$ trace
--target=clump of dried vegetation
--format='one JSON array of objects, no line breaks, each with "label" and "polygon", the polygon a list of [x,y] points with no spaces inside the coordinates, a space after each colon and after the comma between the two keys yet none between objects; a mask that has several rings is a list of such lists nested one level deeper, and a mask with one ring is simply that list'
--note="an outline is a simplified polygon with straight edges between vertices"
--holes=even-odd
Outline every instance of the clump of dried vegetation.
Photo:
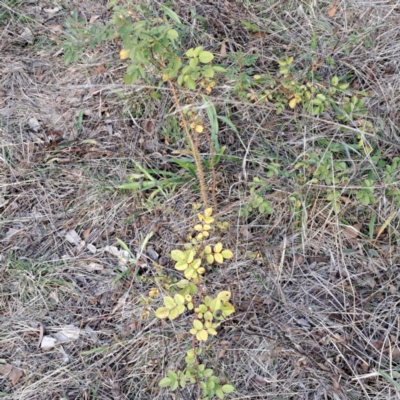
[{"label": "clump of dried vegetation", "polygon": [[[203,85],[208,101],[190,91],[192,87],[173,87],[159,78],[151,81],[154,71],[149,64],[145,78],[125,85],[126,60],[120,59],[121,39],[114,39],[95,47],[87,46],[114,14],[105,1],[0,0],[0,311],[0,395],[12,399],[198,399],[195,386],[170,392],[158,385],[168,370],[181,370],[186,352],[187,328],[193,321],[185,314],[169,323],[154,315],[182,277],[170,256],[171,250],[184,246],[188,229],[194,225],[204,197],[211,198],[217,230],[212,235],[235,254],[229,263],[207,269],[202,286],[210,294],[229,290],[235,311],[218,329],[218,335],[202,347],[202,363],[217,372],[222,384],[232,384],[236,390],[225,398],[281,399],[396,399],[400,393],[399,302],[399,174],[400,78],[398,58],[400,47],[400,11],[396,2],[328,1],[175,1],[167,7],[175,13],[164,16],[163,2],[138,0],[132,18],[140,20],[178,16],[181,23],[174,26],[186,50],[202,46],[226,72]],[[193,157],[181,118],[187,118],[196,133],[197,161]],[[202,161],[206,194],[200,186],[195,166]],[[72,53],[73,38],[81,38],[82,52]]]}]

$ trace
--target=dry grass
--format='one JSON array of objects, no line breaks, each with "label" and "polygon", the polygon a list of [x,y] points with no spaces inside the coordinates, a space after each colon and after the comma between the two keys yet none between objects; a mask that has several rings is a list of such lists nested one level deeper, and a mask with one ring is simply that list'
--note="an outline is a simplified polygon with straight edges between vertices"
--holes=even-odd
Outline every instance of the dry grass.
[{"label": "dry grass", "polygon": [[[124,65],[117,59],[115,43],[87,53],[76,64],[65,67],[60,52],[64,18],[75,8],[89,21],[92,16],[107,20],[106,2],[83,1],[63,2],[58,12],[52,2],[0,2],[0,214],[0,362],[10,364],[24,373],[16,382],[0,374],[0,394],[8,399],[194,399],[196,395],[188,390],[171,395],[157,387],[166,370],[181,366],[187,320],[162,324],[153,314],[161,299],[148,306],[144,300],[155,283],[154,251],[160,255],[158,262],[168,274],[176,276],[168,256],[195,220],[191,204],[201,201],[192,181],[172,187],[150,201],[145,193],[120,192],[116,187],[135,171],[134,160],[145,166],[183,175],[170,161],[172,151],[186,148],[183,138],[174,129],[174,107],[167,90],[161,101],[149,98],[153,88],[142,86],[128,88],[122,84]],[[399,218],[395,217],[378,241],[368,239],[371,216],[376,214],[376,225],[383,225],[397,208],[385,195],[385,184],[376,182],[375,205],[364,206],[350,196],[338,216],[326,200],[326,184],[312,185],[293,175],[272,177],[267,196],[273,208],[273,216],[253,215],[247,219],[238,215],[248,198],[248,181],[263,174],[271,161],[279,161],[289,173],[306,152],[318,149],[319,138],[334,142],[351,142],[357,130],[342,132],[340,124],[328,116],[316,117],[287,110],[277,118],[271,106],[248,104],[231,95],[234,82],[228,82],[211,96],[221,113],[229,109],[241,139],[227,126],[221,125],[220,142],[227,146],[226,153],[247,162],[222,161],[217,167],[219,219],[231,223],[224,240],[237,256],[232,263],[210,273],[205,281],[208,292],[231,289],[237,314],[224,325],[204,360],[237,389],[230,397],[242,399],[399,399],[395,385],[378,373],[383,370],[397,383],[400,372]],[[400,94],[399,86],[400,8],[395,1],[370,2],[338,0],[336,15],[330,18],[326,14],[334,2],[248,1],[236,6],[232,2],[176,1],[174,7],[184,21],[193,27],[190,45],[206,44],[216,53],[225,39],[228,52],[258,53],[257,69],[274,73],[277,59],[286,54],[294,55],[296,64],[310,64],[313,31],[318,39],[314,58],[320,60],[321,73],[353,73],[352,84],[370,93],[367,107],[378,133],[367,138],[390,159],[399,154]],[[123,269],[118,258],[106,251],[106,246],[118,246],[117,238],[124,240],[135,255],[149,232],[155,232],[141,260],[138,281]],[[80,339],[46,351],[37,346],[42,334],[54,334],[70,323],[81,329]],[[376,167],[366,155],[346,161],[353,166],[349,183],[336,189],[347,195],[359,177]],[[250,34],[239,21],[251,21],[267,35]],[[351,235],[342,226],[362,223],[363,237]],[[85,243],[76,245],[66,241],[66,233],[74,229]],[[324,70],[323,60],[329,56],[335,59],[335,71]],[[207,29],[193,17],[191,9],[208,21]],[[31,117],[41,123],[37,133],[29,127]],[[209,152],[205,139],[200,151]],[[291,205],[293,196],[297,199],[296,211]]]}]

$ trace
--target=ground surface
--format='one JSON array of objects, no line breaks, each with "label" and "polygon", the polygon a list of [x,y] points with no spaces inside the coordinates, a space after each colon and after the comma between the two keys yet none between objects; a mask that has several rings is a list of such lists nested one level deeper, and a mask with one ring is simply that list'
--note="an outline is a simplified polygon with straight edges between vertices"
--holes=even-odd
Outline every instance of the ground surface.
[{"label": "ground surface", "polygon": [[[349,179],[337,182],[340,210],[336,213],[326,194],[333,185],[320,177],[318,182],[311,182],[327,144],[359,143],[357,123],[347,130],[327,113],[316,117],[287,107],[278,117],[272,104],[252,104],[234,93],[235,79],[228,80],[209,95],[221,115],[228,116],[236,128],[220,122],[219,140],[228,155],[216,166],[218,221],[230,223],[221,240],[236,253],[233,261],[211,271],[206,278],[207,291],[231,290],[236,313],[222,328],[206,354],[206,362],[236,388],[231,399],[399,399],[400,350],[399,233],[398,203],[387,188],[398,189],[399,173],[396,167],[388,179],[385,172],[400,153],[400,69],[400,6],[394,1],[253,1],[235,2],[231,1],[173,1],[171,6],[193,30],[188,43],[207,47],[229,66],[229,53],[258,54],[252,74],[277,70],[277,59],[291,55],[299,65],[308,63],[322,75],[348,74],[352,88],[368,91],[367,114],[374,127],[367,138],[372,150],[343,153]],[[132,86],[123,85],[124,62],[118,59],[119,44],[114,42],[88,51],[75,62],[65,67],[62,50],[66,19],[75,9],[88,25],[109,19],[106,1],[0,1],[0,395],[10,399],[194,399],[196,394],[186,390],[172,395],[157,386],[167,370],[182,364],[181,341],[188,322],[162,323],[153,316],[161,297],[148,304],[149,289],[165,284],[155,279],[158,275],[178,276],[168,255],[180,243],[197,217],[192,205],[202,202],[194,179],[170,160],[187,149],[167,86],[161,99],[151,98],[154,89],[142,83]],[[169,172],[184,183],[171,184],[158,193],[117,190],[118,186],[138,172],[136,162],[144,167]],[[240,213],[249,201],[250,183],[255,176],[266,180],[268,186],[262,195],[273,208],[270,215],[253,211],[242,217]],[[145,237],[152,232],[152,236],[139,259],[137,281],[123,261],[117,239],[122,239],[136,256]],[[65,331],[66,325],[80,336],[47,350],[40,347],[43,337]],[[363,180],[374,174],[374,202],[364,206],[356,196]],[[312,153],[317,155],[316,165],[297,166]],[[271,162],[279,164],[280,173],[267,175]],[[205,139],[199,143],[202,154],[206,158],[209,148]],[[245,28],[241,19],[259,27],[258,33]],[[334,59],[334,67],[326,66],[328,56]],[[211,187],[212,175],[207,171],[207,182]],[[156,13],[158,2],[149,2]],[[373,158],[380,152],[382,163]]]}]

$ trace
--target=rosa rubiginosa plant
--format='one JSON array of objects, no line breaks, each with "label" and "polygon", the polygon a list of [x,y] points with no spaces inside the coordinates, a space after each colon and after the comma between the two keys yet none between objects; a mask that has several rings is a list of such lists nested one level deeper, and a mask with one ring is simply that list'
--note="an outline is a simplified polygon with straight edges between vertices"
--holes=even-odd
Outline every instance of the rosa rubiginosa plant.
[{"label": "rosa rubiginosa plant", "polygon": [[212,215],[212,208],[207,208],[203,214],[198,214],[199,223],[193,227],[193,231],[188,237],[188,241],[182,250],[178,249],[171,250],[171,257],[175,262],[175,269],[183,274],[184,278],[175,284],[177,289],[174,295],[164,297],[163,301],[164,305],[156,310],[156,316],[161,319],[175,320],[182,315],[191,315],[190,324],[187,329],[191,337],[189,347],[186,351],[185,364],[184,369],[175,371],[169,370],[164,378],[159,382],[159,386],[174,391],[179,388],[183,389],[191,385],[196,387],[198,400],[210,400],[216,398],[223,399],[225,395],[235,390],[233,386],[224,382],[214,374],[213,370],[207,367],[203,360],[204,356],[205,343],[218,334],[217,329],[235,311],[234,307],[230,302],[231,293],[227,291],[222,291],[213,296],[208,295],[202,285],[204,275],[208,267],[214,264],[221,264],[233,257],[232,250],[224,249],[222,243],[210,243],[214,229],[214,219]]}]

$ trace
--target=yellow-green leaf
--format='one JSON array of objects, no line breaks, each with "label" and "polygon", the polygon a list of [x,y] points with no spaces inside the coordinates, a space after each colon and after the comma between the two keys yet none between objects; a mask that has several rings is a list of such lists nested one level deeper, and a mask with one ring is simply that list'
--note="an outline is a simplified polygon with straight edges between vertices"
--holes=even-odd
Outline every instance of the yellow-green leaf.
[{"label": "yellow-green leaf", "polygon": [[171,386],[170,385],[171,383],[171,379],[167,377],[163,378],[159,383],[159,386],[164,388],[165,387]]},{"label": "yellow-green leaf", "polygon": [[221,300],[222,301],[229,301],[229,300],[231,296],[231,295],[230,291],[223,291],[219,293],[218,292],[217,298]]},{"label": "yellow-green leaf", "polygon": [[214,298],[216,299],[213,299],[210,305],[210,308],[213,312],[220,309],[221,307],[221,300],[218,298]]},{"label": "yellow-green leaf", "polygon": [[203,329],[203,330],[198,331],[196,335],[197,340],[202,341],[207,341],[208,337],[208,333],[207,331]]},{"label": "yellow-green leaf", "polygon": [[163,319],[168,317],[169,313],[170,310],[166,307],[162,307],[158,309],[157,309],[155,314],[157,318]]},{"label": "yellow-green leaf", "polygon": [[223,247],[222,243],[218,242],[220,243],[217,243],[214,247],[214,251],[215,253],[219,253],[221,252]]},{"label": "yellow-green leaf", "polygon": [[178,304],[176,310],[177,308],[178,313],[181,314],[185,311],[185,306],[182,304]]},{"label": "yellow-green leaf", "polygon": [[197,277],[197,274],[195,270],[189,267],[190,268],[188,268],[184,271],[184,275],[188,280],[189,278],[189,280]]},{"label": "yellow-green leaf", "polygon": [[202,46],[199,46],[195,48],[193,52],[193,55],[194,57],[198,57],[201,52],[202,52],[203,48]]},{"label": "yellow-green leaf", "polygon": [[175,381],[171,382],[171,387],[170,385],[171,391],[175,391],[178,387],[179,383],[176,379]]},{"label": "yellow-green leaf", "polygon": [[179,270],[177,271],[182,271],[186,269],[188,266],[187,262],[183,260],[184,261],[180,261],[175,264],[175,269]]},{"label": "yellow-green leaf", "polygon": [[194,49],[192,48],[188,50],[187,49],[186,56],[189,57],[193,57]]},{"label": "yellow-green leaf", "polygon": [[212,217],[206,217],[204,220],[204,221],[206,224],[210,224],[214,222],[214,218]]},{"label": "yellow-green leaf", "polygon": [[193,321],[193,325],[196,330],[201,330],[203,327],[203,325],[201,321],[196,319]]},{"label": "yellow-green leaf", "polygon": [[216,262],[221,264],[222,262],[223,264],[223,258],[222,254],[218,253],[215,253],[214,256],[214,258]]},{"label": "yellow-green leaf", "polygon": [[230,315],[235,312],[235,308],[229,303],[227,302],[221,306],[221,310],[225,318],[226,317]]},{"label": "yellow-green leaf", "polygon": [[193,261],[190,266],[192,266],[190,267],[196,270],[200,267],[201,263],[201,259],[197,259]]},{"label": "yellow-green leaf", "polygon": [[176,304],[184,304],[185,300],[185,299],[182,295],[178,294],[175,294],[174,299]]},{"label": "yellow-green leaf", "polygon": [[204,64],[207,63],[211,62],[214,57],[214,56],[211,52],[205,51],[201,51],[199,55],[199,61]]},{"label": "yellow-green leaf", "polygon": [[179,313],[177,309],[178,308],[173,308],[175,309],[170,310],[169,315],[169,319],[172,320],[176,319],[179,315]]},{"label": "yellow-green leaf", "polygon": [[185,255],[182,251],[178,250],[172,250],[171,253],[171,257],[173,260],[179,262],[177,261],[185,260]]},{"label": "yellow-green leaf", "polygon": [[200,306],[198,308],[200,312],[205,313],[207,310],[207,306],[204,304],[200,304]]},{"label": "yellow-green leaf", "polygon": [[212,335],[217,335],[217,331],[213,328],[212,329],[211,327],[207,329],[208,333]]},{"label": "yellow-green leaf", "polygon": [[166,307],[170,309],[175,307],[176,305],[173,298],[168,296],[167,295],[164,299],[164,303]]},{"label": "yellow-green leaf", "polygon": [[[212,320],[213,316],[211,312],[209,311],[207,311],[204,315],[204,319],[207,320]],[[206,324],[207,326],[207,323]]]},{"label": "yellow-green leaf", "polygon": [[236,389],[231,385],[225,384],[227,385],[223,385],[221,389],[222,389],[223,392],[228,394],[229,393],[233,392]]},{"label": "yellow-green leaf", "polygon": [[211,246],[207,245],[208,246],[205,246],[204,250],[205,254],[211,254],[212,252]]},{"label": "yellow-green leaf", "polygon": [[233,252],[230,250],[226,249],[222,251],[221,254],[222,255],[224,259],[229,259],[233,258]]},{"label": "yellow-green leaf", "polygon": [[196,253],[196,251],[192,249],[190,250],[188,250],[186,256],[187,263],[191,264],[193,260]]},{"label": "yellow-green leaf", "polygon": [[174,381],[177,380],[177,375],[174,371],[170,370],[168,370],[167,373],[168,377],[172,380],[170,381]]},{"label": "yellow-green leaf", "polygon": [[212,264],[214,261],[214,256],[212,254],[208,254],[206,258],[207,262],[210,264]]}]

